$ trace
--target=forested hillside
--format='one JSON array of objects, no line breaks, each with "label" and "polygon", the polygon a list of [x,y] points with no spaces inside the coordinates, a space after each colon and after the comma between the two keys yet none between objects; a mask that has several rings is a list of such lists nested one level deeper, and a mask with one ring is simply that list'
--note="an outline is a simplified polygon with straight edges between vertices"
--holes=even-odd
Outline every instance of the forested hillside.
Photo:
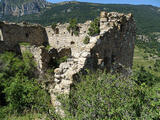
[{"label": "forested hillside", "polygon": [[143,5],[127,5],[105,4],[95,4],[91,3],[75,2],[65,2],[67,3],[52,4],[47,7],[45,8],[47,9],[43,9],[41,13],[37,14],[32,14],[19,17],[9,16],[3,16],[0,20],[4,20],[17,22],[26,21],[33,23],[37,23],[41,24],[45,26],[52,24],[54,22],[60,22],[62,23],[67,22],[72,18],[77,18],[78,22],[84,22],[87,20],[92,20],[99,15],[100,11],[105,11],[112,12],[117,11],[115,12],[129,13],[133,13],[134,16],[137,24],[138,34],[142,33],[159,32],[160,32],[160,28],[159,30],[160,24],[160,8],[155,7],[151,6]]}]

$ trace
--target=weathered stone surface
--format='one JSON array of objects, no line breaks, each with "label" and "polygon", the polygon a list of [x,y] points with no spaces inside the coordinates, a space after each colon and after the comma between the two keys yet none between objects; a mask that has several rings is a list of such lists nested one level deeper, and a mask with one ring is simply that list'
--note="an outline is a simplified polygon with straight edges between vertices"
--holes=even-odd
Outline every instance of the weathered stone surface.
[{"label": "weathered stone surface", "polygon": [[17,51],[17,47],[19,46],[19,43],[24,43],[22,42],[30,43],[32,45],[40,46],[48,44],[48,38],[45,30],[42,26],[38,25],[31,25],[23,23],[19,24],[11,23],[0,22],[0,27],[2,34],[1,36],[3,36],[3,41],[0,41],[0,52],[3,52],[5,50]]},{"label": "weathered stone surface", "polygon": [[[55,80],[57,83],[54,88],[51,89],[52,93],[51,94],[51,99],[54,95],[53,99],[56,100],[56,94],[69,94],[70,89],[71,85],[75,79],[74,76],[81,71],[85,70],[83,69],[95,70],[99,68],[101,69],[105,69],[108,71],[114,71],[123,72],[126,74],[128,74],[126,70],[123,68],[128,68],[129,70],[132,66],[133,61],[134,45],[134,41],[136,37],[136,31],[135,33],[136,28],[134,19],[133,18],[132,14],[125,15],[121,13],[113,12],[109,13],[105,12],[102,12],[100,16],[100,35],[94,36],[95,37],[90,37],[90,43],[86,45],[84,43],[83,45],[83,40],[87,34],[90,23],[91,22],[87,22],[83,24],[79,24],[80,28],[80,34],[77,38],[77,36],[73,36],[68,32],[66,28],[67,28],[68,24],[58,25],[59,30],[59,34],[58,35],[51,31],[51,28],[47,27],[46,30],[49,38],[49,42],[52,47],[57,49],[58,50],[69,48],[71,49],[71,53],[70,60],[64,63],[61,63],[58,69],[56,69],[55,74],[56,77]],[[60,110],[61,114],[63,115],[63,110]],[[74,44],[71,44],[72,41],[74,41]]]},{"label": "weathered stone surface", "polygon": [[27,51],[29,52],[33,55],[34,59],[35,63],[36,61],[36,65],[38,72],[39,75],[43,74],[47,69],[48,68],[48,64],[50,60],[50,57],[47,51],[44,47],[45,46],[40,46],[38,47],[34,45],[20,45],[20,47],[22,54],[26,52]]},{"label": "weathered stone surface", "polygon": [[[78,24],[80,27],[80,32],[79,36],[72,36],[67,30],[68,24],[58,24],[57,28],[60,30],[58,34],[54,32],[51,27],[44,28],[40,26],[31,26],[22,24],[22,25],[13,24],[9,24],[1,22],[0,25],[1,30],[0,35],[3,36],[0,42],[1,47],[0,52],[7,50],[15,50],[19,43],[23,42],[27,42],[31,44],[31,47],[21,46],[21,52],[28,50],[32,53],[38,65],[38,70],[41,72],[46,69],[49,62],[50,57],[53,59],[57,59],[61,57],[68,56],[69,58],[64,62],[59,65],[54,71],[54,77],[53,82],[49,85],[49,89],[51,96],[52,102],[55,107],[57,112],[63,116],[65,112],[60,108],[61,104],[56,98],[56,94],[70,94],[70,88],[76,78],[77,74],[87,69],[94,71],[100,69],[110,71],[116,71],[126,73],[128,74],[126,69],[131,69],[133,61],[134,45],[134,41],[136,38],[136,33],[135,22],[133,18],[132,14],[125,15],[125,14],[114,12],[106,13],[108,12],[102,12],[100,18],[100,35],[90,37],[90,41],[88,44],[84,44],[83,41],[86,36],[88,36],[88,29],[90,25],[90,21],[83,24]],[[51,48],[50,48],[48,53],[43,47],[39,47],[46,44],[48,41]]]}]

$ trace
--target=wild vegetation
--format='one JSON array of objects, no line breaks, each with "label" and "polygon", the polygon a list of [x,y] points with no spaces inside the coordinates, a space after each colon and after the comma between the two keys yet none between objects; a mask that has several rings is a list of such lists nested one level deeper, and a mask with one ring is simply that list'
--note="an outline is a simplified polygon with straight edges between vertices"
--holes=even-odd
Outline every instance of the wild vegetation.
[{"label": "wild vegetation", "polygon": [[77,21],[77,19],[73,18],[75,19],[70,19],[69,24],[69,26],[67,28],[68,32],[71,33],[72,37],[73,35],[78,36],[79,34],[79,27]]},{"label": "wild vegetation", "polygon": [[50,117],[53,116],[48,113],[49,109],[53,111],[51,107],[50,98],[49,94],[46,92],[38,81],[35,74],[35,68],[36,64],[33,60],[32,55],[28,52],[24,53],[23,55],[23,59],[15,54],[10,52],[7,52],[0,55],[0,84],[0,113],[0,118],[1,120],[6,119],[11,119],[10,117],[14,115],[15,116],[22,116],[31,113],[35,113],[44,114]]},{"label": "wild vegetation", "polygon": [[[116,75],[107,74],[99,72],[85,76],[81,76],[81,82],[76,84],[76,85],[72,90],[71,95],[69,99],[62,99],[62,100],[64,104],[64,108],[68,112],[66,112],[70,120],[75,120],[77,119],[84,120],[82,119],[93,120],[101,119],[106,120],[104,119],[111,120],[116,120],[120,119],[129,120],[135,119],[142,120],[146,119],[147,120],[153,119],[158,120],[159,118],[159,97],[160,97],[158,93],[159,90],[156,81],[153,75],[149,74],[143,69],[138,70],[140,71],[136,71],[141,74],[136,74],[129,78],[121,78],[118,74]],[[154,84],[149,84],[149,83],[153,83]],[[61,97],[59,98],[63,98],[65,97]]]},{"label": "wild vegetation", "polygon": [[[25,20],[32,22],[37,22],[46,25],[50,24],[51,21],[62,22],[67,21],[74,16],[78,19],[71,19],[68,28],[72,35],[78,35],[78,29],[77,22],[83,22],[96,16],[100,10],[115,11],[124,12],[126,13],[131,12],[135,14],[138,29],[138,33],[145,33],[148,38],[148,40],[137,39],[136,42],[132,75],[129,77],[122,77],[120,73],[115,74],[103,72],[99,70],[95,73],[88,71],[88,75],[79,75],[81,82],[77,81],[72,86],[70,95],[69,97],[62,95],[58,97],[66,114],[65,118],[63,120],[160,120],[160,88],[159,90],[160,82],[160,43],[158,40],[158,35],[151,33],[152,32],[159,31],[159,12],[157,12],[157,8],[150,6],[115,5],[109,5],[80,3],[78,4],[71,4],[72,8],[79,7],[70,13],[65,10],[70,8],[67,4],[61,5],[54,5],[50,10],[46,10],[35,18],[36,15],[22,16],[16,20]],[[36,69],[36,65],[31,54],[27,51],[21,56],[14,54],[16,53],[7,52],[0,55],[0,119],[9,120],[30,120],[40,118],[51,120],[53,119],[60,120],[62,119],[55,113],[54,109],[51,105],[50,97],[38,79],[35,73]],[[89,35],[93,36],[94,35],[99,34],[99,20],[95,19],[91,24],[89,31]],[[67,60],[67,55],[61,58],[56,60],[54,66],[55,67],[59,66],[60,63]],[[87,35],[83,42],[87,45],[89,42],[89,38]],[[51,19],[50,15],[54,14],[55,10],[59,16],[56,15]],[[51,26],[54,30],[56,27],[56,23]],[[46,49],[49,50],[51,46],[47,46]],[[145,12],[149,12],[146,17]],[[148,8],[152,8],[152,10],[148,10]],[[26,43],[22,43],[22,45],[26,45]],[[148,16],[149,16],[153,19],[151,20]],[[65,18],[63,15],[65,12]],[[9,17],[10,20],[13,17]],[[53,72],[54,67],[51,71]]]},{"label": "wild vegetation", "polygon": [[[148,41],[144,41],[143,45],[137,38],[136,43],[134,61],[133,70],[133,74],[128,78],[121,77],[118,73],[113,75],[111,74],[106,74],[105,72],[99,71],[95,74],[88,72],[88,75],[82,76],[80,74],[81,82],[75,82],[71,90],[71,93],[69,99],[65,96],[59,96],[59,100],[62,102],[62,106],[66,113],[66,117],[62,119],[64,120],[91,119],[106,119],[110,120],[119,119],[129,120],[127,119],[150,120],[156,120],[160,119],[160,107],[160,96],[159,92],[160,78],[159,72],[160,68],[160,63],[159,56],[156,54],[160,52],[156,44],[152,44],[151,37]],[[47,92],[42,88],[41,84],[37,82],[37,77],[33,74],[35,69],[36,64],[32,60],[32,55],[27,52],[23,54],[23,58],[13,53],[6,52],[6,53],[0,55],[0,61],[1,65],[0,74],[0,82],[3,84],[0,84],[0,119],[25,119],[23,120],[38,118],[54,119],[61,120],[55,113],[51,107],[50,98]],[[58,61],[60,62],[66,60],[66,56],[63,58]],[[144,43],[146,45],[144,48]]]},{"label": "wild vegetation", "polygon": [[92,36],[97,35],[100,33],[100,22],[99,18],[95,18],[97,19],[93,19],[95,20],[91,22],[90,27],[88,30],[88,32],[89,30],[88,35]]},{"label": "wild vegetation", "polygon": [[88,44],[90,41],[90,40],[89,36],[86,36],[83,41],[84,44]]},{"label": "wild vegetation", "polygon": [[54,31],[56,30],[57,24],[56,23],[52,23],[52,25],[51,26]]}]

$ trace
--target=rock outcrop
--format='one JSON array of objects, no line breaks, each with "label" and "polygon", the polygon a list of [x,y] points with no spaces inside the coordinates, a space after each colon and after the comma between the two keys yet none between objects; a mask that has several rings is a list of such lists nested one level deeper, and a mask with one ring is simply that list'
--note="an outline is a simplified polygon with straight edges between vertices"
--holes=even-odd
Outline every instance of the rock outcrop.
[{"label": "rock outcrop", "polygon": [[39,13],[41,9],[46,7],[49,4],[44,0],[1,0],[2,14],[5,15],[21,16],[23,15],[30,14]]}]

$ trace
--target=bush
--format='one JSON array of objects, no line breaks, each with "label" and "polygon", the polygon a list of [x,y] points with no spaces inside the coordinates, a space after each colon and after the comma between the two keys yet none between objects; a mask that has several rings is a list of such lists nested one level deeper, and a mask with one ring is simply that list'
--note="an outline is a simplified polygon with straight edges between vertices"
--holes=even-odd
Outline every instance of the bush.
[{"label": "bush", "polygon": [[49,51],[51,47],[52,46],[48,45],[44,48],[48,51]]},{"label": "bush", "polygon": [[88,37],[87,35],[83,41],[84,44],[88,44],[90,41],[89,35]]},{"label": "bush", "polygon": [[153,75],[153,74],[148,71],[142,66],[140,66],[134,73],[134,75],[137,77],[133,80],[139,85],[146,84],[146,85],[151,86],[157,82],[158,80],[158,78]]},{"label": "bush", "polygon": [[62,57],[56,60],[56,63],[58,67],[61,63],[62,63],[67,61],[68,57],[69,56],[66,56]]},{"label": "bush", "polygon": [[30,46],[30,43],[23,42],[18,44],[25,46]]},{"label": "bush", "polygon": [[90,27],[88,30],[89,31],[88,35],[92,36],[97,35],[100,33],[100,22],[99,18],[95,18],[97,19],[93,19],[95,20],[91,22]]},{"label": "bush", "polygon": [[154,65],[154,69],[156,72],[160,72],[160,60],[156,60],[155,64]]},{"label": "bush", "polygon": [[55,31],[57,26],[56,22],[55,24],[54,22],[51,26],[51,28]]},{"label": "bush", "polygon": [[6,96],[5,97],[0,99],[4,99],[6,103],[6,105],[1,106],[2,111],[0,111],[0,114],[16,113],[23,113],[28,112],[33,110],[38,112],[42,112],[45,107],[49,106],[50,102],[50,98],[48,94],[45,90],[43,90],[41,86],[37,81],[34,74],[35,70],[35,64],[32,57],[34,57],[28,52],[24,53],[23,55],[23,59],[13,53],[6,52],[6,53],[0,55],[0,62],[1,60],[0,69],[0,74],[1,92],[2,93]]},{"label": "bush", "polygon": [[99,72],[95,73],[97,74],[91,74],[84,76],[81,77],[81,81],[82,82],[74,84],[77,86],[72,87],[71,93],[69,98],[68,98],[64,96],[59,96],[62,101],[64,109],[67,111],[67,119],[71,119],[76,120],[78,119],[83,120],[130,120],[134,119],[141,120],[147,119],[145,120],[155,119],[155,120],[159,118],[159,105],[160,99],[159,101],[159,96],[157,97],[158,93],[156,92],[158,89],[154,90],[149,87],[143,83],[142,85],[138,85],[134,80],[131,80],[136,77],[134,77],[129,79],[117,77],[120,75],[112,75]]},{"label": "bush", "polygon": [[77,24],[77,20],[75,19],[71,19],[69,22],[69,26],[67,28],[68,32],[71,33],[72,37],[74,33],[75,36],[77,36],[79,35],[79,26]]}]

